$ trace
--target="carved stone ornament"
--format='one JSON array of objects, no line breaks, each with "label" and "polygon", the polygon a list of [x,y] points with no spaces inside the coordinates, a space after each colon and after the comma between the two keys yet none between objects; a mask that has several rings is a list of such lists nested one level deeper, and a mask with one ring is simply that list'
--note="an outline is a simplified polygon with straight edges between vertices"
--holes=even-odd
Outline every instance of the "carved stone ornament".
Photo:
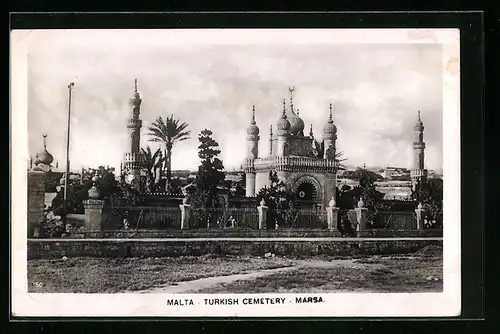
[{"label": "carved stone ornament", "polygon": [[329,205],[330,207],[334,207],[336,206],[336,202],[333,196],[332,195],[330,202],[329,200]]},{"label": "carved stone ornament", "polygon": [[357,204],[358,206],[358,208],[362,208],[364,207],[364,203],[362,198],[361,197]]},{"label": "carved stone ornament", "polygon": [[100,195],[100,193],[98,189],[94,184],[89,190],[88,193],[88,197],[91,199],[98,199]]},{"label": "carved stone ornament", "polygon": [[266,204],[264,199],[261,199],[260,204],[260,206],[265,206],[265,204]]}]

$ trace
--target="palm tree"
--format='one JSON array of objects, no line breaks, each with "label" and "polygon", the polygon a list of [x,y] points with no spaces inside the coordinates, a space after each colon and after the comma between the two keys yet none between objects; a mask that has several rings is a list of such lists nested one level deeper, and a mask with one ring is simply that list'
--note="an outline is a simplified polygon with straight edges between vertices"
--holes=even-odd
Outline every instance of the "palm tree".
[{"label": "palm tree", "polygon": [[[325,148],[324,141],[318,142],[320,141],[314,140],[314,144],[313,149],[316,156],[321,158],[324,156]],[[348,159],[343,157],[343,152],[339,151],[336,151],[335,156],[335,160],[339,162],[339,165],[340,169],[345,169],[345,167],[341,162],[345,161]]]},{"label": "palm tree", "polygon": [[152,137],[150,141],[155,142],[162,142],[165,146],[165,159],[164,168],[166,171],[167,184],[166,185],[167,190],[169,189],[171,177],[171,157],[172,149],[175,143],[188,139],[191,132],[188,128],[188,124],[184,122],[181,123],[178,119],[174,119],[173,114],[165,120],[160,115],[156,120],[148,129],[150,131],[148,135]]},{"label": "palm tree", "polygon": [[153,154],[149,145],[146,149],[142,149],[142,155],[141,166],[142,170],[146,173],[147,184],[147,188],[149,192],[153,192],[155,187],[155,181],[157,177],[157,172],[159,168],[160,170],[165,159],[162,154],[161,150],[157,149],[155,153]]}]

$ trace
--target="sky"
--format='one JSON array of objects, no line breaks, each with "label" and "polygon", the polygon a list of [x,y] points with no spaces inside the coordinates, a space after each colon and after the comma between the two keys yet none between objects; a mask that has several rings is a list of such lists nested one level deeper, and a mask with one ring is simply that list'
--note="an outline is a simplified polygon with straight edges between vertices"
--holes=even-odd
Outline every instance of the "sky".
[{"label": "sky", "polygon": [[71,167],[109,165],[118,168],[128,145],[128,132],[126,125],[132,113],[127,101],[133,92],[135,78],[143,100],[140,117],[143,121],[140,146],[156,149],[158,144],[149,142],[147,127],[159,116],[166,117],[172,114],[189,125],[192,132],[191,139],[175,144],[172,156],[172,169],[196,169],[199,162],[197,154],[197,135],[204,127],[212,130],[222,152],[221,157],[227,169],[239,168],[246,154],[246,129],[251,119],[252,105],[255,105],[256,120],[260,130],[259,156],[267,156],[269,126],[275,124],[281,113],[283,98],[289,98],[288,86],[295,86],[294,103],[306,125],[306,134],[312,124],[315,137],[319,139],[328,117],[329,103],[333,103],[333,118],[338,130],[337,146],[347,159],[346,164],[353,166],[395,166],[412,168],[413,127],[419,109],[425,126],[424,137],[427,146],[425,160],[426,168],[442,171],[443,48],[437,43],[362,43],[339,41],[329,38],[315,40],[315,31],[295,35],[293,31],[281,32],[274,41],[268,31],[254,31],[251,38],[246,35],[220,30],[205,34],[195,31],[176,33],[169,31],[36,31],[29,34],[28,73],[28,115],[29,153],[33,156],[43,148],[43,134],[47,134],[47,148],[59,163],[60,168],[65,166],[66,128],[68,109],[68,82],[75,82],[72,101],[70,155]]}]

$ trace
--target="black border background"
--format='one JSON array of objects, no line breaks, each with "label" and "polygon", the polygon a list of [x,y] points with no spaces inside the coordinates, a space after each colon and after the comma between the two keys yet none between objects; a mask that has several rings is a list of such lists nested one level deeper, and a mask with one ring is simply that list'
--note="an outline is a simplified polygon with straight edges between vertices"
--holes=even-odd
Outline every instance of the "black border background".
[{"label": "black border background", "polygon": [[[170,28],[331,28],[459,28],[461,33],[460,48],[461,82],[461,189],[462,215],[461,230],[462,242],[462,312],[461,319],[480,319],[485,317],[484,296],[484,159],[484,58],[483,12],[460,12],[432,13],[428,12],[374,13],[277,13],[137,13],[65,13],[11,14],[11,29],[147,29]],[[253,332],[260,330],[263,323],[270,327],[286,325],[295,330],[301,329],[313,331],[324,329],[332,319],[336,321],[333,330],[342,330],[355,327],[360,331],[371,330],[375,327],[393,331],[395,326],[404,318],[392,318],[395,322],[387,323],[368,318],[316,318],[312,323],[306,318],[283,318],[279,319],[257,318],[231,318],[239,321],[223,324],[226,329],[233,331],[243,323]],[[173,330],[205,331],[225,318],[194,318],[188,319],[172,318],[23,318],[10,316],[10,320],[42,321],[34,325],[49,333],[54,329],[52,321],[64,322],[69,325],[78,324],[77,320],[99,322],[99,327],[111,329],[112,321],[120,321],[129,331],[140,325],[136,330],[151,331],[161,320],[173,320],[164,326]],[[433,332],[443,330],[443,326],[459,326],[459,322],[451,322],[434,318],[417,318],[405,332],[417,330],[430,321]],[[477,330],[472,322],[467,325],[466,332]],[[84,323],[94,333],[99,329],[90,323]],[[155,322],[144,323],[147,319]],[[115,327],[112,332],[121,330]],[[82,332],[83,328],[74,331]]]}]

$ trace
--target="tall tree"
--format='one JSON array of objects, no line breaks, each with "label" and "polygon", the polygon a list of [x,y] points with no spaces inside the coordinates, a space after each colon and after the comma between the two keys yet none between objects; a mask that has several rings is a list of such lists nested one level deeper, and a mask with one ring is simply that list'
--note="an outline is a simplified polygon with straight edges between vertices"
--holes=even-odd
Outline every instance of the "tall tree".
[{"label": "tall tree", "polygon": [[148,128],[150,132],[147,134],[152,137],[151,142],[162,142],[165,146],[165,159],[164,168],[166,171],[166,180],[167,178],[166,190],[168,190],[170,186],[171,174],[171,156],[174,143],[186,140],[190,138],[191,130],[188,129],[188,124],[177,119],[176,120],[172,114],[165,121],[160,115],[152,125]]},{"label": "tall tree", "polygon": [[212,213],[213,209],[221,208],[224,204],[218,192],[218,187],[223,185],[225,177],[223,162],[218,157],[221,152],[217,141],[212,138],[213,132],[207,129],[203,129],[198,137],[200,145],[198,147],[198,155],[201,161],[195,181],[196,191],[192,199],[192,203],[195,210],[194,215],[198,227],[206,227],[206,224],[213,222],[214,215]]},{"label": "tall tree", "polygon": [[264,200],[269,209],[268,214],[268,228],[273,228],[277,222],[279,226],[289,227],[293,225],[297,217],[298,205],[295,194],[287,187],[284,182],[279,180],[276,171],[269,171],[269,186],[266,186],[260,189],[256,197],[258,201]]},{"label": "tall tree", "polygon": [[158,148],[153,154],[151,149],[148,145],[146,149],[141,149],[142,151],[141,169],[145,172],[146,176],[146,182],[147,188],[149,192],[154,192],[156,185],[157,174],[163,163],[165,159],[162,154],[161,149]]},{"label": "tall tree", "polygon": [[421,203],[425,211],[426,215],[426,219],[431,221],[435,220],[437,222],[438,226],[442,224],[443,195],[443,180],[439,178],[434,179],[428,179],[424,181],[417,183],[415,187],[412,191],[411,198],[417,203]]}]

